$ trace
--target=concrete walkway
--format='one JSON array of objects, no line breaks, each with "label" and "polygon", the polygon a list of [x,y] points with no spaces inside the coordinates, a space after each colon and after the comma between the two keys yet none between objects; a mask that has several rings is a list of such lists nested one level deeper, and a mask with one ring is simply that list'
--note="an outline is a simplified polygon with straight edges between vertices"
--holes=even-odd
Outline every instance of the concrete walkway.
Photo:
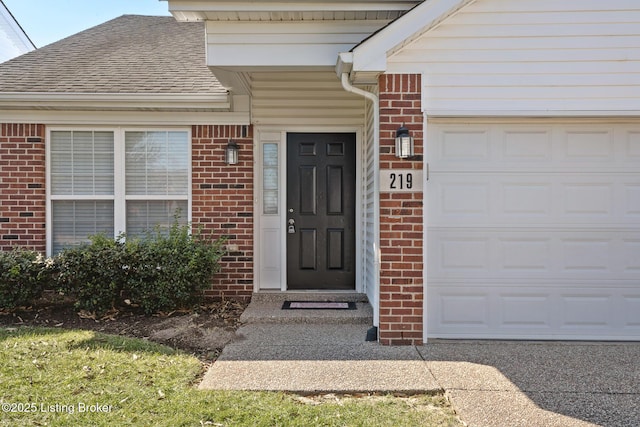
[{"label": "concrete walkway", "polygon": [[[281,302],[259,301],[251,303],[244,320],[250,321],[237,331],[237,339],[226,347],[218,360],[211,367],[199,388],[206,389],[268,390],[307,393],[393,392],[412,393],[445,392],[463,421],[470,426],[640,426],[640,343],[594,343],[483,341],[435,342],[416,347],[388,347],[364,341],[370,324],[370,306],[358,302],[358,313],[328,311],[292,311],[282,314]],[[292,312],[295,320],[286,320]]]}]

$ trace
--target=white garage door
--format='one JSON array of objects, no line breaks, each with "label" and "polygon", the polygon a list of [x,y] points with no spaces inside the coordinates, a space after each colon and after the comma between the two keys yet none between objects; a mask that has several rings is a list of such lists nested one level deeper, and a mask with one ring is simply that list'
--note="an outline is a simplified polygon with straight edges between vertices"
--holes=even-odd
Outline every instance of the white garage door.
[{"label": "white garage door", "polygon": [[428,124],[427,151],[430,173],[426,195],[427,221],[427,332],[429,337],[456,338],[487,338],[640,340],[640,123],[607,123],[600,121],[502,123],[443,121]]}]

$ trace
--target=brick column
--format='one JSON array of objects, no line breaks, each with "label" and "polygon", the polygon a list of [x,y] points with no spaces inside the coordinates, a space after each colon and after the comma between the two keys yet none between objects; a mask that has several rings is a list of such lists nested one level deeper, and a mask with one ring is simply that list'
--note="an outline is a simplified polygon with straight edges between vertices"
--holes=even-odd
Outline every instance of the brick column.
[{"label": "brick column", "polygon": [[[387,345],[416,345],[422,343],[423,335],[423,192],[394,193],[380,192],[380,249],[381,253],[380,292],[380,343]],[[421,76],[417,74],[381,75],[379,79],[380,95],[380,169],[423,169],[423,115],[421,109]],[[415,153],[418,159],[399,159],[395,157],[395,142],[396,130],[404,123],[415,140]]]},{"label": "brick column", "polygon": [[8,250],[15,245],[35,250],[44,253],[46,249],[46,185],[45,162],[45,125],[29,124],[13,124],[1,123],[0,128],[0,250]]},{"label": "brick column", "polygon": [[[253,147],[252,127],[221,125],[217,126],[192,126],[192,160],[193,164],[192,189],[192,222],[194,226],[202,226],[204,233],[215,237],[226,236],[230,252],[222,259],[221,272],[216,275],[211,290],[204,292],[208,297],[246,299],[250,298],[253,291]],[[239,145],[239,164],[227,166],[224,162],[225,149],[230,138]]]}]

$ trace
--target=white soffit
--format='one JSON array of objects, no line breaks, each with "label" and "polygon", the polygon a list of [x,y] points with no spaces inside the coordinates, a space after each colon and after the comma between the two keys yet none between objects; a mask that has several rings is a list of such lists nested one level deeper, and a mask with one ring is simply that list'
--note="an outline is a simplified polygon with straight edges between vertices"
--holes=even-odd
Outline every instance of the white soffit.
[{"label": "white soffit", "polygon": [[336,0],[314,1],[282,1],[264,0],[250,1],[242,0],[238,1],[196,0],[168,0],[169,10],[178,21],[288,21],[311,20],[369,20],[394,19],[421,2],[414,0],[352,0],[347,2]]},{"label": "white soffit", "polygon": [[3,36],[7,41],[11,42],[19,54],[28,52],[34,49],[35,47],[33,43],[7,7],[0,1],[0,36]]}]

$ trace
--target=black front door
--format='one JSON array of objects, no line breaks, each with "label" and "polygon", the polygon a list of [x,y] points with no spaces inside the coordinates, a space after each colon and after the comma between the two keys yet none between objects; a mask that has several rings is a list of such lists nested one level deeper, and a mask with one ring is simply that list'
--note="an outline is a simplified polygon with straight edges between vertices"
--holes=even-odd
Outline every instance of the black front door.
[{"label": "black front door", "polygon": [[355,204],[356,166],[355,161],[356,145],[355,134],[303,133],[290,133],[287,137],[287,273],[288,289],[355,289]]}]

